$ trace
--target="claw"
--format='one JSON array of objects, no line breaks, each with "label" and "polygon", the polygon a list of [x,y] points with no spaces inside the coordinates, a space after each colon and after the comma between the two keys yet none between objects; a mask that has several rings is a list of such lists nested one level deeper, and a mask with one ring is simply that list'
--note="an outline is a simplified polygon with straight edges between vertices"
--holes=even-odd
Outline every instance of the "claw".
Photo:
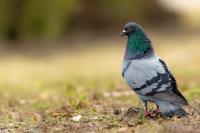
[{"label": "claw", "polygon": [[159,107],[160,106],[156,105],[157,107],[157,109],[150,112],[148,111],[147,106],[147,102],[145,101],[143,102],[144,106],[144,116],[147,117],[154,117],[162,113],[160,112]]},{"label": "claw", "polygon": [[145,117],[153,117],[157,115],[157,113],[153,112],[147,112],[145,111],[144,113]]},{"label": "claw", "polygon": [[150,112],[147,110],[146,109],[144,113],[145,117],[154,117],[162,113],[160,111],[158,107],[157,109]]},{"label": "claw", "polygon": [[145,111],[144,113],[145,117],[149,117],[153,114],[151,112],[147,112]]},{"label": "claw", "polygon": [[156,116],[162,113],[160,111],[159,109],[155,109],[157,110],[153,110],[151,114],[151,116]]}]

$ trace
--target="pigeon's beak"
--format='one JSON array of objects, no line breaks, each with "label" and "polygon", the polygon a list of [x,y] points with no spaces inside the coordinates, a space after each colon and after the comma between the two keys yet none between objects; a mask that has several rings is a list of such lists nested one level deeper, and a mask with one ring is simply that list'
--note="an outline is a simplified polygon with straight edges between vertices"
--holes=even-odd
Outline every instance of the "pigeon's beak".
[{"label": "pigeon's beak", "polygon": [[128,34],[128,32],[124,29],[121,33],[121,37]]}]

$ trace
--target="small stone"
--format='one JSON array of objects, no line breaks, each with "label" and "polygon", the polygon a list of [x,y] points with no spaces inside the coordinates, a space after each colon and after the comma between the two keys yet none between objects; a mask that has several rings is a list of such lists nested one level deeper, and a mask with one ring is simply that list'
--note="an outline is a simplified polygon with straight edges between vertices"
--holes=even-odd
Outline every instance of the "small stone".
[{"label": "small stone", "polygon": [[78,121],[76,122],[80,121],[81,117],[81,115],[76,115],[78,116],[72,117],[73,122],[74,121]]},{"label": "small stone", "polygon": [[93,117],[94,120],[98,119],[98,117]]}]

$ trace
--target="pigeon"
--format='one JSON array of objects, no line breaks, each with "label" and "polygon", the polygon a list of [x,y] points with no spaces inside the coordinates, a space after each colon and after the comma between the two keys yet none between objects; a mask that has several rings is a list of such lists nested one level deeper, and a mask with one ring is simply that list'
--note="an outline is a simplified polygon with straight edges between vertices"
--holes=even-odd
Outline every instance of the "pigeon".
[{"label": "pigeon", "polygon": [[[124,79],[130,88],[138,95],[142,102],[144,107],[144,112],[145,116],[154,116],[160,114],[166,117],[182,117],[187,115],[186,111],[181,107],[188,104],[188,102],[178,89],[176,81],[173,75],[169,70],[165,62],[155,54],[152,43],[143,29],[140,25],[134,22],[130,22],[125,25],[123,30],[120,36],[127,36],[128,38],[127,44],[123,61],[122,68],[122,75]],[[148,102],[152,102],[156,104],[157,109],[153,111],[148,111],[147,104]]]}]

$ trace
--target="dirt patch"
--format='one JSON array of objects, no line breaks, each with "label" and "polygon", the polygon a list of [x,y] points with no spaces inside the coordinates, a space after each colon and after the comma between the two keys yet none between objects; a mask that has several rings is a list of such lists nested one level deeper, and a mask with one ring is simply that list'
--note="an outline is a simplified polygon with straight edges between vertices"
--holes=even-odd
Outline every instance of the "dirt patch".
[{"label": "dirt patch", "polygon": [[130,117],[137,115],[138,115],[141,110],[139,108],[133,107],[132,107],[128,108],[129,109],[125,112],[125,116]]},{"label": "dirt patch", "polygon": [[[159,116],[155,117],[144,117],[143,113],[141,108],[134,107],[132,106],[128,108],[123,107],[119,105],[109,106],[102,106],[98,105],[99,110],[92,110],[84,109],[81,111],[73,110],[70,106],[64,105],[51,110],[47,109],[42,111],[28,112],[21,112],[20,115],[15,116],[13,113],[9,112],[7,117],[11,117],[13,122],[1,122],[1,126],[0,131],[5,132],[5,131],[26,132],[70,132],[74,133],[101,132],[111,132],[130,133],[134,132],[139,133],[152,133],[156,132],[175,133],[173,132],[180,133],[200,133],[200,103],[198,100],[192,102],[189,106],[185,108],[188,113],[188,117],[179,118],[173,117],[175,118],[164,118]],[[78,116],[82,116],[75,121],[72,118]],[[27,118],[31,117],[31,121],[27,122]],[[8,115],[12,113],[12,117]]]}]

